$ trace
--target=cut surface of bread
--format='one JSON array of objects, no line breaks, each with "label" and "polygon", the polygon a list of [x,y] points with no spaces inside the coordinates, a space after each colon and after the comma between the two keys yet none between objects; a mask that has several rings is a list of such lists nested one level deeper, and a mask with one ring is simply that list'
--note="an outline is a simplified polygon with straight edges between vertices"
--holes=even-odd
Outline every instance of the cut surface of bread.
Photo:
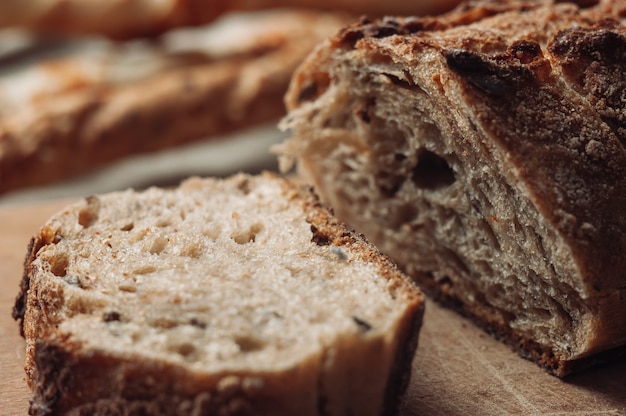
[{"label": "cut surface of bread", "polygon": [[290,112],[283,124],[294,136],[276,150],[285,156],[286,169],[293,159],[336,213],[401,265],[427,292],[457,308],[559,377],[590,364],[597,358],[623,351],[626,339],[626,134],[624,129],[626,117],[626,44],[623,2],[604,1],[586,8],[562,2],[475,2],[438,18],[388,18],[351,25],[316,49],[295,75],[287,99]]},{"label": "cut surface of bread", "polygon": [[223,180],[192,178],[173,189],[152,188],[142,192],[129,191],[89,197],[52,216],[32,242],[14,315],[21,323],[26,342],[26,375],[34,394],[30,414],[225,414],[302,415],[392,414],[407,384],[423,311],[423,297],[415,285],[369,243],[333,218],[308,189],[300,188],[275,175],[266,173],[256,176],[240,174]]},{"label": "cut surface of bread", "polygon": [[283,98],[293,71],[315,45],[352,19],[338,14],[286,9],[264,12],[230,15],[207,27],[170,33],[158,43],[138,42],[115,43],[94,39],[61,43],[55,50],[60,56],[46,57],[41,60],[18,62],[0,74],[0,193],[31,186],[48,184],[76,176],[121,159],[216,137],[265,123],[274,123],[285,114]]}]

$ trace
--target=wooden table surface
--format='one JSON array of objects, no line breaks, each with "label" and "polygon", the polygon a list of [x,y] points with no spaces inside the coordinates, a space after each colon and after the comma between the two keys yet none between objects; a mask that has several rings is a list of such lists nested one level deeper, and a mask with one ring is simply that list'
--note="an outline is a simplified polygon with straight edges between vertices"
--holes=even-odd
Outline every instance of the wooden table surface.
[{"label": "wooden table surface", "polygon": [[[533,364],[524,360],[462,318],[429,302],[427,308],[419,346],[414,362],[413,376],[402,411],[403,415],[428,415],[432,416],[477,415],[485,416],[520,415],[530,416],[549,415],[558,416],[626,415],[626,359],[560,380],[545,373]],[[23,342],[18,333],[18,327],[11,317],[11,311],[21,275],[23,259],[29,239],[48,216],[62,207],[68,201],[56,201],[38,204],[0,208],[0,370],[0,415],[23,415],[27,413],[29,392],[23,378]]]}]

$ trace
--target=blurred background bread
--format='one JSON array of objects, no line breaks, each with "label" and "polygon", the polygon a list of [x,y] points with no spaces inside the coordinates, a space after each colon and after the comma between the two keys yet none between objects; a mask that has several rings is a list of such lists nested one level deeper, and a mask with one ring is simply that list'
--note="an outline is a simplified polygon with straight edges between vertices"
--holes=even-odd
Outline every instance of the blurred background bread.
[{"label": "blurred background bread", "polygon": [[313,46],[347,22],[347,17],[328,13],[299,10],[282,10],[271,12],[232,16],[201,29],[174,32],[161,38],[158,43],[141,41],[116,43],[100,39],[66,41],[45,49],[49,54],[53,49],[58,54],[5,72],[0,78],[0,164],[0,193],[36,185],[43,185],[79,175],[128,156],[147,153],[209,138],[215,138],[259,124],[272,123],[284,113],[283,96],[292,72]]},{"label": "blurred background bread", "polygon": [[42,32],[74,34],[97,34],[119,39],[158,35],[176,27],[201,25],[211,22],[223,14],[234,11],[266,10],[281,7],[301,7],[372,15],[395,14],[429,14],[443,12],[459,2],[454,0],[426,1],[414,1],[394,0],[382,2],[373,0],[244,0],[223,0],[213,1],[191,0],[106,0],[102,1],[84,0],[4,0],[0,5],[0,27],[19,26]]}]

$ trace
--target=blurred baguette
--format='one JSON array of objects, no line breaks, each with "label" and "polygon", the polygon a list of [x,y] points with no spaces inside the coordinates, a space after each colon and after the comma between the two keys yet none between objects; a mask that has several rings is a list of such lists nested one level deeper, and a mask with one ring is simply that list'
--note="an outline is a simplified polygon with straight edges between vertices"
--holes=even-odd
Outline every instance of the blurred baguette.
[{"label": "blurred baguette", "polygon": [[133,42],[128,44],[89,44],[67,56],[36,63],[16,71],[5,71],[0,77],[0,193],[29,186],[45,184],[78,175],[126,156],[153,151],[215,136],[278,119],[284,112],[283,97],[292,72],[314,45],[346,23],[347,17],[324,13],[284,10],[233,16],[205,30],[189,31],[163,40],[160,45]]},{"label": "blurred baguette", "polygon": [[226,0],[212,1],[190,0],[41,0],[3,0],[0,4],[0,27],[20,26],[40,31],[70,34],[100,34],[111,38],[122,39],[157,35],[175,27],[205,24],[230,11],[257,10],[281,7],[308,7],[329,10],[340,10],[360,14],[376,15],[391,14],[406,14],[417,15],[438,13],[452,8],[459,1],[455,0],[435,0],[409,2],[402,0],[389,0],[382,2],[371,0]]}]

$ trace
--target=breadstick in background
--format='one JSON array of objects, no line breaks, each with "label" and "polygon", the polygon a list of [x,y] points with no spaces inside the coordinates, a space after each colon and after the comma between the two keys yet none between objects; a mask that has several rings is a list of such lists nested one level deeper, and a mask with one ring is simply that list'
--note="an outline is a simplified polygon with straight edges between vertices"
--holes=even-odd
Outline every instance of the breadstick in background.
[{"label": "breadstick in background", "polygon": [[70,34],[99,34],[118,39],[157,35],[175,27],[205,24],[230,11],[255,10],[283,7],[304,7],[331,10],[341,10],[359,14],[377,15],[388,14],[406,14],[417,15],[437,13],[450,9],[460,1],[456,0],[422,1],[388,0],[383,2],[376,0],[240,0],[221,0],[215,1],[187,0],[30,0],[1,0],[0,5],[0,27],[19,26],[41,31]]},{"label": "breadstick in background", "polygon": [[16,70],[0,72],[0,193],[30,186],[46,184],[77,175],[124,157],[170,147],[215,136],[278,119],[284,112],[283,96],[292,73],[308,52],[322,39],[335,32],[353,18],[329,13],[285,10],[237,15],[203,30],[172,34],[157,45],[145,42],[118,43],[102,42],[78,44],[69,56],[44,61]]}]

